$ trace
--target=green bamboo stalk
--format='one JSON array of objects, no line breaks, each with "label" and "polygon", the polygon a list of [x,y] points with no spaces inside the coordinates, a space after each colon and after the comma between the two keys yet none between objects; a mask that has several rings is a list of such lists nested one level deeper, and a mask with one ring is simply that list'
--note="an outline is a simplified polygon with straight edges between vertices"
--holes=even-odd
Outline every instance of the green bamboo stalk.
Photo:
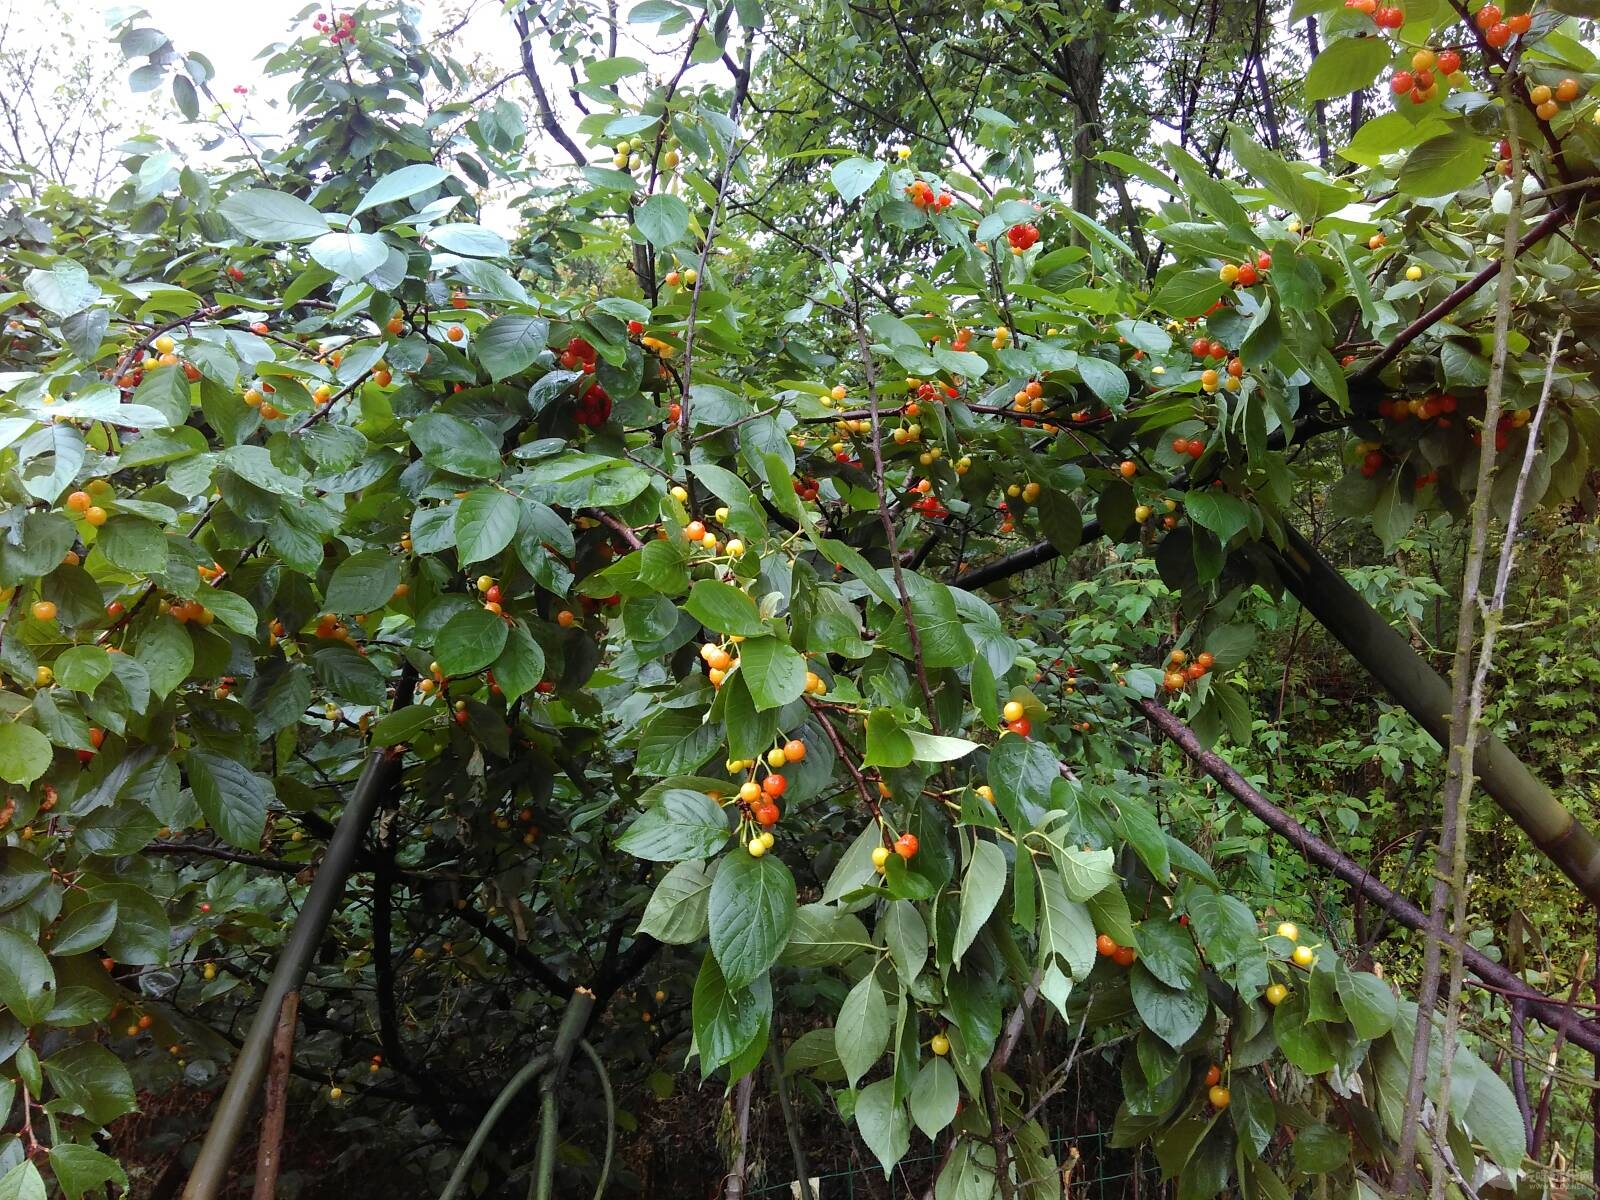
[{"label": "green bamboo stalk", "polygon": [[550,1070],[541,1079],[540,1128],[534,1169],[530,1178],[528,1200],[553,1200],[553,1183],[556,1154],[559,1138],[559,1108],[556,1091],[565,1075],[573,1054],[579,1046],[595,1002],[594,992],[582,987],[575,989],[567,1005],[552,1048]]},{"label": "green bamboo stalk", "polygon": [[[1284,583],[1311,615],[1321,622],[1442,747],[1449,744],[1450,687],[1321,555],[1297,531],[1285,526],[1285,546],[1275,557]],[[1600,905],[1600,843],[1500,739],[1484,733],[1478,746],[1473,768],[1486,792],[1527,833],[1534,845],[1571,880],[1590,901]]]},{"label": "green bamboo stalk", "polygon": [[550,1066],[550,1054],[542,1052],[536,1055],[503,1087],[478,1125],[441,1195],[440,1200],[456,1200],[466,1183],[472,1166],[498,1120],[524,1087]]},{"label": "green bamboo stalk", "polygon": [[381,797],[400,769],[400,756],[380,749],[372,753],[345,808],[283,951],[268,982],[182,1194],[182,1200],[214,1200],[223,1190],[232,1156],[248,1118],[265,1073],[276,1024],[286,995],[300,988],[355,863],[364,836]]},{"label": "green bamboo stalk", "polygon": [[608,1073],[598,1053],[586,1039],[580,1042],[580,1048],[588,1058],[599,1079],[606,1109],[607,1119],[605,1151],[593,1200],[601,1200],[607,1186],[615,1150],[616,1112],[614,1097]]}]

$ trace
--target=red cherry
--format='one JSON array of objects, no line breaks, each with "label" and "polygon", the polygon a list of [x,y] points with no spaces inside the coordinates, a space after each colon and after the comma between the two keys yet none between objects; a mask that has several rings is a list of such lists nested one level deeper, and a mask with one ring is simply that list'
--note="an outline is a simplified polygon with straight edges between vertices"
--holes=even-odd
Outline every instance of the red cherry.
[{"label": "red cherry", "polygon": [[1510,41],[1512,34],[1510,26],[1504,23],[1497,23],[1489,27],[1484,33],[1484,39],[1491,47],[1500,48],[1505,46]]},{"label": "red cherry", "polygon": [[1455,74],[1461,67],[1461,56],[1456,50],[1444,50],[1437,57],[1437,67],[1441,74],[1448,76]]},{"label": "red cherry", "polygon": [[909,860],[917,854],[919,847],[919,842],[916,836],[909,831],[900,835],[895,842],[893,851],[904,860]]},{"label": "red cherry", "polygon": [[1258,254],[1256,266],[1260,272],[1266,272],[1272,267],[1272,256],[1268,253],[1263,251]]},{"label": "red cherry", "polygon": [[500,603],[502,598],[501,588],[496,585],[490,587],[484,594],[484,599],[485,603]]},{"label": "red cherry", "polygon": [[1390,82],[1391,88],[1395,95],[1402,96],[1411,91],[1414,85],[1413,75],[1408,71],[1400,71],[1395,73]]},{"label": "red cherry", "polygon": [[1013,733],[1023,737],[1028,737],[1031,732],[1031,721],[1025,716],[1016,719],[1007,723],[1008,730]]},{"label": "red cherry", "polygon": [[1208,356],[1209,350],[1209,340],[1203,337],[1194,340],[1191,346],[1192,354],[1198,358],[1204,358]]},{"label": "red cherry", "polygon": [[642,322],[635,320],[630,320],[627,326],[629,334],[633,336],[637,336],[643,333],[645,327]]},{"label": "red cherry", "polygon": [[787,781],[784,776],[774,773],[769,775],[762,781],[762,790],[768,797],[775,799],[783,795],[787,787]]},{"label": "red cherry", "polygon": [[1492,26],[1500,22],[1502,18],[1502,12],[1496,4],[1490,3],[1480,8],[1474,16],[1474,22],[1479,29],[1485,31]]},{"label": "red cherry", "polygon": [[1096,937],[1096,945],[1097,953],[1102,957],[1111,957],[1117,950],[1117,943],[1109,935],[1102,933]]},{"label": "red cherry", "polygon": [[1241,287],[1247,288],[1255,285],[1259,279],[1257,269],[1248,262],[1239,266],[1236,282]]}]

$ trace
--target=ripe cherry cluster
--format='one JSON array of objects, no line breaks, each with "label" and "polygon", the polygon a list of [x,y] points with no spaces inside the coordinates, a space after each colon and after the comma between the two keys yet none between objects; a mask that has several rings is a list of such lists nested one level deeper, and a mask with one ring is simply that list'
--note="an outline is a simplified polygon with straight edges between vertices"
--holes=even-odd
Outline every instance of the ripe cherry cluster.
[{"label": "ripe cherry cluster", "polygon": [[1473,22],[1482,33],[1486,43],[1492,47],[1501,48],[1507,45],[1513,37],[1522,37],[1531,30],[1532,19],[1530,14],[1524,13],[1505,16],[1497,4],[1489,3],[1480,8],[1473,16]]},{"label": "ripe cherry cluster", "polygon": [[1037,243],[1040,237],[1040,233],[1037,227],[1030,223],[1014,225],[1008,230],[1006,236],[1013,254],[1021,254]]},{"label": "ripe cherry cluster", "polygon": [[1163,679],[1163,685],[1168,692],[1179,692],[1189,683],[1195,682],[1210,672],[1214,662],[1214,656],[1208,651],[1203,651],[1194,656],[1192,662],[1186,651],[1175,648],[1169,655],[1167,666]]},{"label": "ripe cherry cluster", "polygon": [[579,424],[595,428],[605,425],[611,414],[613,402],[601,384],[595,383],[582,393],[577,402],[575,410],[575,419]]},{"label": "ripe cherry cluster", "polygon": [[1271,255],[1262,251],[1253,263],[1249,261],[1240,264],[1226,263],[1219,268],[1219,277],[1221,281],[1231,287],[1249,288],[1257,284],[1270,269],[1272,262]]},{"label": "ripe cherry cluster", "polygon": [[313,23],[317,32],[328,34],[330,43],[335,45],[354,39],[357,22],[353,13],[346,13],[333,18],[330,14],[318,12]]},{"label": "ripe cherry cluster", "polygon": [[1412,57],[1410,70],[1398,70],[1391,78],[1390,87],[1396,97],[1409,96],[1414,104],[1425,103],[1436,95],[1440,78],[1448,81],[1461,70],[1461,57],[1458,51],[1451,49],[1438,52],[1426,48],[1416,51]]},{"label": "ripe cherry cluster", "polygon": [[1369,15],[1380,29],[1394,30],[1401,28],[1405,22],[1404,10],[1395,5],[1381,5],[1375,0],[1345,0],[1345,7]]},{"label": "ripe cherry cluster", "polygon": [[594,347],[584,338],[575,336],[569,340],[558,357],[558,362],[564,370],[580,370],[586,374],[594,374],[597,353]]},{"label": "ripe cherry cluster", "polygon": [[913,205],[920,210],[932,209],[941,212],[955,202],[953,196],[947,189],[937,192],[925,181],[919,179],[914,181],[905,188],[905,193]]}]

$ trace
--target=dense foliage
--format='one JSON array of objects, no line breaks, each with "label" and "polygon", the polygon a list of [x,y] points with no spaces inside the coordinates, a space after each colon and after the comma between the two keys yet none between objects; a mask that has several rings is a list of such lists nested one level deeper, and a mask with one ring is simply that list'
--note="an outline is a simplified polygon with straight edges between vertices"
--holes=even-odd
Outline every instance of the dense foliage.
[{"label": "dense foliage", "polygon": [[[619,18],[598,4],[514,13],[533,109],[484,93],[402,5],[307,13],[264,65],[287,85],[292,131],[278,149],[242,136],[203,59],[136,16],[116,30],[136,83],[226,140],[227,166],[149,135],[125,146],[127,175],[105,199],[15,186],[4,208],[0,701],[0,1196],[93,1195],[125,1174],[94,1140],[148,1089],[215,1083],[357,778],[375,761],[398,765],[305,993],[298,1068],[360,1139],[418,1146],[416,1194],[435,1190],[501,1082],[545,1042],[575,986],[595,990],[612,1071],[670,1088],[657,1063],[737,1082],[781,1044],[784,1074],[816,1080],[888,1172],[923,1137],[940,1150],[940,1198],[1061,1194],[1042,1111],[1081,1052],[1117,1065],[1116,1145],[1147,1145],[1181,1197],[1378,1187],[1389,1179],[1416,1014],[1313,899],[1321,885],[1157,748],[1131,704],[1158,696],[1212,742],[1291,789],[1322,789],[1353,853],[1429,826],[1430,791],[1383,791],[1437,775],[1437,749],[1399,713],[1324,734],[1310,680],[1289,681],[1301,626],[1274,559],[1287,527],[1337,517],[1387,615],[1416,627],[1450,592],[1404,554],[1457,551],[1485,435],[1505,456],[1490,503],[1592,514],[1597,411],[1592,190],[1600,144],[1582,3],[1476,18],[1441,0],[1405,5],[1218,6],[1255,67],[1224,87],[1184,59],[1183,31],[1145,4],[979,7],[644,2]],[[1585,699],[1595,678],[1593,580],[1555,548],[1550,585],[1529,594],[1590,640],[1514,638],[1496,718],[1526,728],[1535,762],[1593,749],[1592,716],[1551,702],[1551,679]],[[1464,1048],[1423,1156],[1428,1172],[1535,1195],[1519,1106],[1499,1073]],[[1510,212],[1530,234],[1517,258],[1503,421],[1481,429],[1495,346],[1493,270]],[[1076,559],[1048,588],[989,565],[1035,542]],[[1321,54],[1285,82],[1291,25],[1311,17]],[[499,1189],[529,1154],[519,1130],[479,1183]],[[1009,1065],[1022,1032],[1060,1051],[1035,1074]],[[581,119],[562,129],[551,82],[568,74]],[[508,202],[520,217],[513,241],[479,220]],[[650,50],[618,54],[617,25]]]}]

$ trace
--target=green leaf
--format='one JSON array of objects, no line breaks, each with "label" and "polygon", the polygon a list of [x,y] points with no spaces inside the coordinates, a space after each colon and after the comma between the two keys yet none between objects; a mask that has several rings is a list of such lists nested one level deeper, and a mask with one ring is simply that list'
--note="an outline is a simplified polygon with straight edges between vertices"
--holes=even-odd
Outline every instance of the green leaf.
[{"label": "green leaf", "polygon": [[813,903],[797,907],[795,923],[779,961],[785,965],[799,967],[816,967],[835,966],[853,959],[871,944],[866,928],[855,915],[825,904]]},{"label": "green leaf", "polygon": [[930,1138],[936,1137],[955,1117],[959,1102],[959,1089],[956,1073],[946,1058],[936,1056],[922,1065],[909,1097],[910,1113],[917,1127]]},{"label": "green leaf", "polygon": [[374,549],[362,551],[347,558],[335,569],[329,581],[324,600],[325,611],[340,615],[363,614],[381,609],[389,603],[401,579],[402,560],[389,551]]},{"label": "green leaf", "polygon": [[869,713],[866,728],[867,742],[863,765],[881,767],[899,767],[908,765],[912,760],[915,750],[909,735],[901,728],[888,708],[875,708]]},{"label": "green leaf", "polygon": [[448,171],[432,163],[417,163],[399,169],[384,176],[371,187],[353,211],[354,215],[380,205],[395,202],[434,188],[450,177]]},{"label": "green leaf", "polygon": [[24,786],[30,784],[48,770],[54,757],[50,740],[34,728],[10,720],[0,726],[0,780]]},{"label": "green leaf", "polygon": [[103,646],[93,645],[73,647],[57,657],[54,664],[56,682],[62,687],[91,696],[99,686],[112,672],[112,657]]},{"label": "green leaf", "polygon": [[476,478],[493,478],[499,476],[502,464],[498,447],[476,426],[449,414],[433,412],[418,418],[409,428],[408,435],[427,463],[437,469]]},{"label": "green leaf", "polygon": [[1309,1022],[1303,993],[1297,991],[1275,1009],[1273,1020],[1273,1031],[1279,1045],[1288,1061],[1308,1074],[1320,1074],[1331,1069],[1337,1062],[1324,1024]]},{"label": "green leaf", "polygon": [[1259,1159],[1276,1134],[1279,1126],[1275,1104],[1269,1091],[1253,1072],[1234,1072],[1229,1082],[1231,1095],[1230,1111],[1234,1126],[1241,1143],[1252,1158]]},{"label": "green leaf", "polygon": [[196,800],[210,825],[229,844],[244,849],[253,849],[259,846],[268,807],[274,796],[272,783],[232,758],[196,747],[189,751],[186,758],[188,777]]},{"label": "green leaf", "polygon": [[694,987],[692,1001],[692,1021],[696,1046],[700,1055],[703,1074],[708,1075],[718,1067],[740,1056],[759,1039],[771,1013],[771,990],[766,977],[760,977],[747,988],[729,988],[712,953],[704,955]]},{"label": "green leaf", "polygon": [[519,697],[533,690],[543,678],[546,663],[542,647],[520,623],[510,628],[505,647],[493,664],[494,681],[501,689],[507,704],[512,703]]},{"label": "green leaf", "polygon": [[886,1180],[894,1168],[910,1147],[910,1122],[904,1106],[895,1097],[895,1080],[885,1079],[876,1082],[861,1090],[856,1102],[855,1119],[862,1138],[883,1166]]},{"label": "green leaf", "polygon": [[617,847],[640,858],[652,861],[667,861],[710,858],[725,845],[731,832],[728,817],[724,810],[702,792],[681,788],[669,788],[660,794],[656,799],[617,840]]},{"label": "green leaf", "polygon": [[1063,556],[1071,555],[1082,543],[1083,521],[1081,512],[1076,502],[1064,493],[1049,489],[1041,494],[1037,508],[1037,513],[1040,527],[1046,538]]},{"label": "green leaf", "polygon": [[1350,1138],[1318,1121],[1296,1132],[1293,1149],[1293,1157],[1296,1168],[1307,1175],[1326,1174],[1337,1170],[1351,1159],[1353,1149]]},{"label": "green leaf", "polygon": [[513,314],[508,314],[494,319],[478,333],[474,341],[474,350],[493,381],[498,382],[524,371],[535,362],[546,347],[549,333],[549,320]]},{"label": "green leaf", "polygon": [[704,579],[695,582],[684,608],[689,615],[713,632],[757,638],[770,632],[761,618],[755,602],[748,594],[733,585],[714,580]]},{"label": "green leaf", "polygon": [[[113,1158],[90,1146],[68,1142],[58,1142],[50,1147],[49,1156],[52,1171],[59,1185],[69,1200],[79,1200],[85,1193],[101,1191],[106,1183],[115,1182],[125,1191],[128,1186],[127,1176],[119,1163]],[[42,1188],[38,1196],[44,1197]]]},{"label": "green leaf", "polygon": [[996,844],[980,838],[974,844],[972,855],[962,879],[959,920],[951,947],[951,963],[957,967],[997,905],[1006,888],[1008,873],[1004,854]]},{"label": "green leaf", "polygon": [[1370,87],[1392,60],[1394,50],[1383,36],[1373,35],[1364,37],[1339,38],[1326,45],[1311,66],[1305,77],[1305,97],[1308,102],[1331,99]]},{"label": "green leaf", "polygon": [[1250,518],[1250,508],[1244,501],[1219,490],[1197,490],[1189,493],[1185,500],[1185,511],[1194,523],[1213,532],[1225,546],[1236,534],[1248,526]]},{"label": "green leaf", "polygon": [[19,846],[0,846],[0,912],[13,909],[25,903],[49,883],[52,877],[51,868],[42,860]]},{"label": "green leaf", "polygon": [[1479,1058],[1468,1051],[1460,1051],[1453,1071],[1470,1075],[1473,1082],[1472,1097],[1460,1121],[1470,1136],[1485,1147],[1494,1161],[1508,1172],[1516,1172],[1522,1166],[1525,1150],[1525,1135],[1521,1114],[1513,1094],[1498,1074]]},{"label": "green leaf", "polygon": [[82,904],[71,912],[56,928],[50,943],[50,952],[59,956],[89,952],[99,947],[111,933],[116,924],[118,909],[115,900],[98,900]]},{"label": "green leaf", "polygon": [[1132,998],[1136,1009],[1148,1029],[1174,1049],[1181,1048],[1198,1030],[1209,1008],[1209,1002],[1203,988],[1171,988],[1161,982],[1137,961],[1129,971]]},{"label": "green leaf", "polygon": [[889,951],[900,979],[905,988],[910,989],[926,962],[929,951],[929,936],[925,921],[914,903],[908,900],[897,900],[887,903],[880,926],[885,946]]},{"label": "green leaf", "polygon": [[875,971],[869,970],[846,995],[834,1028],[835,1047],[850,1086],[855,1087],[860,1078],[870,1070],[888,1046],[890,1034],[890,1021],[886,1001]]},{"label": "green leaf", "polygon": [[1335,967],[1337,991],[1351,1025],[1359,1037],[1368,1040],[1375,1040],[1390,1031],[1394,1024],[1397,1011],[1397,1000],[1387,985],[1370,973],[1351,969],[1339,961]]},{"label": "green leaf", "polygon": [[908,738],[916,760],[926,762],[949,762],[962,758],[979,748],[979,744],[965,739],[929,734],[916,730],[906,730],[904,735]]},{"label": "green leaf", "polygon": [[884,162],[858,158],[848,158],[837,163],[830,169],[830,180],[843,201],[848,204],[861,197],[884,174],[885,166]]},{"label": "green leaf", "polygon": [[1456,129],[1422,143],[1409,153],[1397,179],[1398,190],[1407,195],[1425,197],[1439,197],[1452,195],[1476,184],[1481,178],[1484,167],[1484,147],[1482,137],[1463,129]]},{"label": "green leaf", "polygon": [[201,597],[206,607],[223,626],[245,636],[254,636],[259,622],[258,617],[252,605],[241,595],[218,588],[205,589]]},{"label": "green leaf", "polygon": [[117,906],[117,927],[105,943],[105,952],[119,962],[134,965],[159,965],[167,962],[170,945],[170,926],[164,907],[146,890],[135,885],[103,885],[95,889],[92,897],[97,900],[113,900]]},{"label": "green leaf", "polygon": [[516,534],[521,517],[521,506],[515,497],[499,489],[483,488],[471,492],[461,502],[454,517],[454,530],[459,561],[463,567],[494,557],[502,552]]},{"label": "green leaf", "polygon": [[30,1161],[25,1160],[16,1164],[0,1178],[0,1200],[47,1200],[47,1189],[38,1168]]},{"label": "green leaf", "polygon": [[740,673],[744,678],[758,712],[779,707],[799,698],[804,692],[807,670],[804,658],[785,642],[775,637],[759,637],[748,640],[740,646]]},{"label": "green leaf", "polygon": [[765,974],[781,953],[793,927],[797,905],[795,880],[787,867],[774,856],[754,857],[738,849],[722,860],[711,888],[708,910],[711,948],[729,986],[739,989]]},{"label": "green leaf", "polygon": [[345,231],[333,231],[325,233],[312,242],[308,250],[312,259],[325,268],[346,279],[358,280],[381,267],[388,257],[389,249],[383,239],[373,234]]},{"label": "green leaf", "polygon": [[152,521],[125,514],[115,514],[96,533],[95,548],[114,566],[134,574],[147,574],[164,570],[168,560],[166,538],[161,528]]},{"label": "green leaf", "polygon": [[634,212],[635,224],[639,231],[654,248],[661,249],[668,248],[680,242],[687,236],[690,220],[689,208],[679,197],[665,193],[658,193],[648,197]]},{"label": "green leaf", "polygon": [[1068,897],[1075,902],[1084,902],[1115,883],[1115,852],[1109,849],[1085,850],[1075,846],[1051,846],[1052,857],[1060,873]]},{"label": "green leaf", "polygon": [[1230,145],[1234,158],[1285,207],[1294,211],[1307,222],[1313,222],[1325,215],[1345,207],[1353,197],[1345,188],[1301,173],[1285,161],[1283,157],[1260,146],[1242,125],[1230,125]]},{"label": "green leaf", "polygon": [[509,245],[502,235],[474,224],[459,223],[436,226],[427,235],[433,243],[441,248],[466,257],[485,258],[505,257],[509,252]]},{"label": "green leaf", "polygon": [[373,746],[384,747],[398,745],[413,740],[418,732],[436,721],[441,714],[440,708],[429,705],[411,705],[385,715],[371,727],[370,735]]},{"label": "green leaf", "polygon": [[[640,920],[637,932],[646,933],[667,944],[693,944],[705,937],[708,931],[708,903],[712,878],[704,862],[698,859],[688,859],[673,866],[655,888]],[[722,837],[726,838],[726,824],[724,820]]]},{"label": "green leaf", "polygon": [[1153,918],[1145,921],[1138,928],[1139,960],[1152,975],[1172,988],[1194,988],[1200,986],[1201,965],[1189,931],[1175,920]]},{"label": "green leaf", "polygon": [[1217,271],[1209,268],[1194,268],[1175,271],[1167,276],[1158,286],[1150,299],[1150,307],[1176,318],[1187,318],[1199,316],[1230,289],[1220,278]]},{"label": "green leaf", "polygon": [[1028,830],[1034,822],[1024,815],[1024,805],[1042,809],[1048,806],[1052,786],[1060,774],[1060,766],[1053,753],[1042,743],[1016,735],[1005,735],[992,749],[989,756],[988,781],[995,793],[996,805],[1013,829]]},{"label": "green leaf", "polygon": [[81,264],[63,259],[47,269],[37,268],[29,272],[23,282],[23,290],[36,304],[57,316],[64,317],[81,312],[101,296],[101,288],[91,280],[87,271]]},{"label": "green leaf", "polygon": [[1040,958],[1057,957],[1066,963],[1074,980],[1084,980],[1093,968],[1096,950],[1096,934],[1094,924],[1085,906],[1068,898],[1058,871],[1041,863],[1036,863],[1040,886]]},{"label": "green leaf", "polygon": [[589,82],[607,86],[631,75],[641,73],[647,69],[647,64],[638,59],[629,57],[617,57],[585,63],[585,74]]},{"label": "green leaf", "polygon": [[217,207],[221,215],[246,237],[267,242],[292,242],[314,239],[327,232],[329,226],[322,214],[300,199],[282,192],[265,189],[248,189],[225,197]]},{"label": "green leaf", "polygon": [[93,1123],[103,1125],[136,1108],[136,1098],[133,1083],[128,1071],[113,1053],[96,1043],[80,1042],[51,1055],[43,1063],[47,1076],[63,1098],[83,1111]]},{"label": "green leaf", "polygon": [[56,977],[49,960],[33,941],[10,929],[0,928],[0,1004],[25,1026],[37,1024],[50,1012],[56,1002]]},{"label": "green leaf", "polygon": [[457,613],[444,624],[434,642],[434,656],[445,676],[456,676],[473,674],[493,664],[506,645],[510,629],[502,617],[479,606]]}]

